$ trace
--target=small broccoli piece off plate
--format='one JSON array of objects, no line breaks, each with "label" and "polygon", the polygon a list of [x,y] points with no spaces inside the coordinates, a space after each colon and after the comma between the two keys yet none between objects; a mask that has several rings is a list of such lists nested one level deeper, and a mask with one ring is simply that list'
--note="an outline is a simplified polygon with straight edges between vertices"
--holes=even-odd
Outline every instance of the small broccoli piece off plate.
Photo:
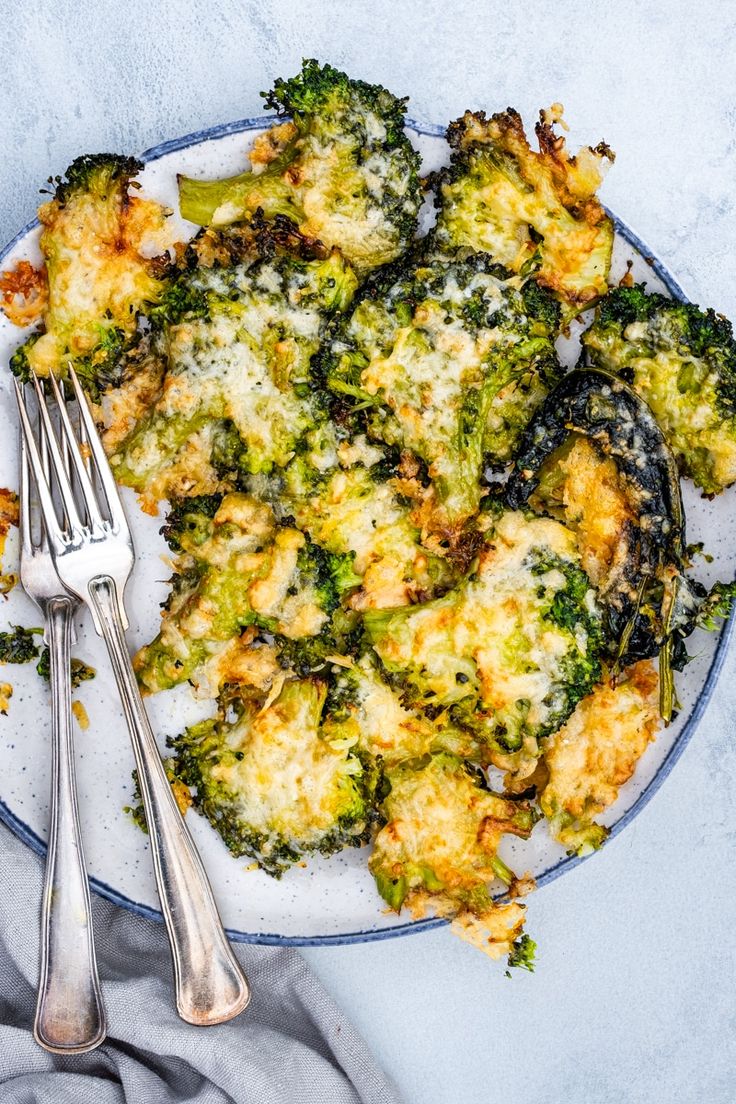
[{"label": "small broccoli piece off plate", "polygon": [[405,102],[380,86],[354,80],[330,66],[307,60],[296,78],[276,81],[273,90],[265,96],[267,105],[291,120],[277,124],[256,140],[250,158],[252,169],[230,179],[205,181],[182,177],[179,181],[181,214],[199,225],[220,226],[251,218],[259,211],[269,219],[284,215],[294,222],[302,234],[340,250],[360,273],[394,260],[407,248],[416,230],[422,194],[418,173],[420,159],[404,132]]},{"label": "small broccoli piece off plate", "polygon": [[582,148],[574,158],[567,153],[564,139],[553,132],[560,115],[554,111],[548,122],[544,112],[536,128],[539,152],[531,148],[519,114],[511,109],[488,118],[482,113],[468,113],[450,125],[446,136],[453,151],[450,166],[436,176],[436,202],[439,209],[435,244],[446,253],[458,250],[484,251],[515,272],[533,271],[536,279],[559,296],[571,315],[606,292],[614,235],[614,227],[596,196],[606,165],[614,156],[603,143],[594,148]]},{"label": "small broccoli piece off plate", "polygon": [[489,889],[497,879],[514,889],[514,875],[496,853],[504,834],[528,838],[536,818],[527,803],[510,801],[487,790],[479,773],[451,754],[440,753],[395,766],[385,773],[390,790],[381,807],[385,823],[376,836],[369,865],[381,896],[396,912],[407,906],[416,918],[430,912],[453,919],[453,929],[494,958],[511,954],[523,928],[525,908],[516,901],[503,905],[495,905]]},{"label": "small broccoli piece off plate", "polygon": [[139,161],[110,154],[80,156],[67,170],[64,179],[58,178],[53,198],[38,210],[42,228],[39,242],[47,273],[48,297],[42,316],[42,334],[33,336],[12,358],[11,368],[24,379],[32,369],[42,376],[64,373],[69,360],[93,395],[118,381],[121,355],[136,336],[138,315],[158,302],[166,284],[161,277],[169,257],[153,257],[153,251],[163,252],[172,244],[166,225],[166,211],[160,204],[135,194],[134,176],[144,168]]},{"label": "small broccoli piece off plate", "polygon": [[590,691],[600,675],[600,614],[590,581],[582,569],[573,533],[557,521],[508,510],[499,517],[479,554],[476,566],[464,582],[437,600],[392,611],[367,611],[364,620],[368,637],[387,672],[405,686],[408,698],[420,707],[447,707],[454,722],[473,731],[482,745],[486,759],[522,778],[533,773],[540,753],[540,740],[563,724],[580,700]]},{"label": "small broccoli piece off plate", "polygon": [[317,638],[323,650],[314,649],[315,659],[323,664],[325,655],[338,650],[338,644],[330,633],[330,621],[340,599],[339,582],[342,562],[311,543],[301,531],[278,524],[269,506],[237,491],[222,498],[185,500],[170,518],[166,531],[170,541],[179,548],[170,600],[163,613],[161,631],[154,641],[140,650],[133,661],[141,687],[152,693],[190,680],[202,694],[215,696],[222,684],[244,682],[255,690],[267,691],[280,671],[278,646],[255,643],[256,629],[271,634],[286,647]]},{"label": "small broccoli piece off plate", "polygon": [[349,319],[338,331],[327,354],[321,358],[331,390],[369,408],[369,425],[372,435],[415,455],[426,464],[437,498],[433,527],[452,531],[477,513],[483,491],[482,476],[486,464],[503,465],[512,458],[526,423],[562,372],[554,347],[560,312],[554,299],[534,284],[521,281],[482,254],[466,262],[435,260],[410,266],[396,275],[376,279]]},{"label": "small broccoli piece off plate", "polygon": [[693,480],[707,495],[715,495],[736,481],[736,347],[731,324],[721,316],[658,294],[647,294],[642,284],[627,288],[614,288],[598,307],[593,325],[582,335],[588,363],[607,369],[625,379],[648,404],[676,457],[681,472]]},{"label": "small broccoli piece off plate", "polygon": [[176,775],[194,789],[194,806],[205,815],[235,856],[250,856],[267,872],[277,878],[302,856],[316,852],[331,854],[346,846],[357,846],[365,842],[370,813],[360,759],[342,744],[324,738],[319,725],[327,691],[325,683],[314,680],[287,681],[273,702],[230,699],[230,710],[237,714],[232,722],[221,717],[196,724],[172,742]]},{"label": "small broccoli piece off plate", "polygon": [[551,835],[571,852],[583,855],[599,847],[608,835],[608,830],[594,819],[615,802],[620,788],[633,774],[638,761],[655,735],[660,722],[656,672],[650,661],[642,660],[627,670],[618,682],[602,684],[580,703],[566,724],[545,741],[544,762],[550,776],[540,796],[540,807],[548,819]]}]

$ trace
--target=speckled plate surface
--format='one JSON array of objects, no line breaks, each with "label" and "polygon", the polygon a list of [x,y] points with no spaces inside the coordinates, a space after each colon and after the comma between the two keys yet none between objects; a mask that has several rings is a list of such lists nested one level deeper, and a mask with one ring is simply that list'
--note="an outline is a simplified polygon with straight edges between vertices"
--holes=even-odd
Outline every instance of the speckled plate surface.
[{"label": "speckled plate surface", "polygon": [[[349,850],[328,859],[317,858],[275,880],[231,857],[214,831],[200,816],[189,814],[188,823],[205,861],[225,924],[234,939],[260,943],[341,943],[385,938],[442,924],[433,918],[412,922],[385,911],[366,867],[367,850]],[[104,648],[87,621],[79,622],[76,654],[97,668],[97,678],[75,692],[87,709],[91,727],[77,734],[77,773],[87,863],[94,891],[139,914],[161,920],[146,839],[122,810],[131,798],[132,753]],[[49,733],[47,692],[31,665],[1,669],[14,688],[8,715],[0,717],[0,816],[33,850],[44,853],[48,819]],[[719,635],[697,633],[688,646],[696,658],[677,679],[681,710],[676,722],[660,733],[606,818],[616,836],[659,788],[692,735],[717,679],[733,625],[731,621]],[[176,209],[176,172],[209,178],[241,172],[252,138],[272,121],[251,118],[171,141],[145,153],[144,191]],[[155,636],[168,572],[161,559],[166,547],[159,533],[160,522],[141,513],[131,493],[125,499],[138,554],[138,566],[128,592],[131,649]],[[703,540],[715,559],[701,568],[702,581],[733,577],[736,570],[736,515],[733,488],[709,504],[688,483],[684,488],[689,541]],[[500,854],[518,871],[531,870],[541,886],[584,860],[567,857],[539,824],[529,841],[503,841]],[[618,222],[612,277],[618,280],[631,260],[635,278],[679,298],[685,297],[677,282],[627,227]],[[187,686],[149,699],[149,711],[163,751],[166,736],[208,714],[211,706],[194,700]],[[0,485],[17,488],[16,413],[7,372],[0,379]],[[448,154],[441,127],[412,124],[407,128],[429,171],[443,164]],[[38,261],[38,226],[32,223],[0,253],[2,269],[23,258]],[[0,631],[9,623],[38,624],[38,613],[17,587],[0,607]],[[24,334],[0,318],[0,357],[4,364]],[[578,357],[576,337],[559,348],[562,358],[571,365]],[[7,571],[17,556],[17,532],[12,531],[4,561]],[[191,224],[180,222],[183,237],[192,233]]]}]

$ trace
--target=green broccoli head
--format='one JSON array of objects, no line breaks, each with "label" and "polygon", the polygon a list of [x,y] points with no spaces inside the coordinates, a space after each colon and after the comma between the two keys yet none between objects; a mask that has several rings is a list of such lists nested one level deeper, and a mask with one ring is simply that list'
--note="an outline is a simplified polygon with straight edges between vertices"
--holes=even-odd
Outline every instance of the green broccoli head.
[{"label": "green broccoli head", "polygon": [[310,365],[330,316],[348,305],[356,286],[355,274],[338,253],[311,260],[283,255],[228,267],[198,267],[181,275],[164,300],[158,324],[163,324],[168,352],[167,375],[159,398],[112,453],[111,464],[118,480],[155,501],[233,488],[247,475],[265,473],[289,463],[304,436],[324,420],[323,405],[312,384]]},{"label": "green broccoli head", "polygon": [[309,59],[295,78],[276,81],[272,91],[264,95],[268,106],[292,118],[258,137],[250,158],[254,170],[221,181],[199,181],[184,177],[179,180],[181,215],[201,225],[226,225],[261,213],[270,218],[287,216],[304,235],[339,249],[360,273],[393,260],[406,249],[415,232],[422,196],[418,173],[420,159],[403,131],[405,102],[381,87],[353,80],[330,66]]},{"label": "green broccoli head", "polygon": [[304,672],[325,664],[325,656],[340,652],[353,626],[341,620],[339,603],[345,591],[355,584],[349,570],[349,557],[327,553],[297,529],[279,524],[268,506],[243,493],[227,494],[215,510],[216,499],[208,498],[178,504],[166,533],[181,551],[175,563],[174,588],[157,638],[137,654],[135,664],[141,686],[152,693],[189,680],[198,685],[219,686],[242,677],[265,691],[279,671],[274,648],[257,648],[254,633],[244,639],[243,632],[248,628],[271,634],[282,646],[282,663]]},{"label": "green broccoli head", "polygon": [[168,248],[164,207],[131,192],[134,177],[143,166],[136,160],[109,154],[79,157],[68,169],[64,178],[56,178],[53,198],[38,210],[42,228],[39,242],[48,277],[48,302],[42,318],[42,333],[33,336],[13,360],[12,369],[23,378],[33,369],[40,375],[63,374],[71,361],[86,387],[95,395],[120,381],[123,354],[136,337],[138,315],[159,301],[166,283],[162,276],[168,260],[151,254]]},{"label": "green broccoli head", "polygon": [[559,306],[549,294],[536,286],[524,285],[484,254],[465,261],[434,260],[409,266],[371,284],[354,312],[333,337],[326,365],[327,386],[361,406],[369,407],[369,431],[389,444],[409,451],[425,463],[437,496],[436,527],[452,530],[477,513],[483,492],[482,477],[486,463],[503,464],[511,460],[525,425],[562,371],[553,346],[559,323]]},{"label": "green broccoli head", "polygon": [[600,677],[601,621],[591,585],[581,567],[573,533],[555,521],[506,512],[496,522],[479,555],[476,568],[459,586],[431,602],[397,610],[369,611],[364,618],[367,635],[386,671],[406,687],[408,696],[416,706],[448,708],[455,723],[470,729],[481,743],[485,759],[522,777],[532,773],[540,752],[540,740],[560,726]]},{"label": "green broccoli head", "polygon": [[48,181],[54,185],[53,197],[57,203],[63,206],[82,197],[88,197],[102,203],[116,203],[122,193],[126,193],[132,181],[144,168],[143,163],[136,158],[107,153],[92,155],[83,155],[74,160],[67,170],[63,177],[58,176]]},{"label": "green broccoli head", "polygon": [[401,464],[395,464],[387,449],[368,440],[363,432],[350,439],[335,441],[324,450],[313,440],[311,450],[297,455],[285,470],[279,491],[281,507],[313,541],[335,555],[351,557],[345,569],[360,579],[360,589],[348,595],[348,604],[355,610],[392,607],[433,596],[449,586],[456,576],[453,566],[441,555],[432,552],[422,544],[420,525],[415,518],[412,503],[406,496],[412,481],[401,476]]},{"label": "green broccoli head", "polygon": [[222,502],[222,495],[210,495],[206,496],[194,496],[173,501],[161,531],[173,552],[188,552],[196,555],[196,550],[212,536],[215,516]]},{"label": "green broccoli head", "polygon": [[480,772],[450,754],[442,752],[399,764],[385,771],[388,790],[380,808],[385,823],[376,836],[369,865],[382,898],[397,912],[406,904],[416,916],[429,910],[454,919],[453,928],[494,957],[511,953],[521,933],[525,910],[515,902],[504,906],[494,904],[490,891],[494,880],[511,887],[516,878],[497,853],[504,834],[528,838],[537,818],[533,809],[526,802],[509,800],[489,791]]},{"label": "green broccoli head", "polygon": [[677,459],[681,472],[692,479],[708,495],[717,494],[736,480],[736,348],[731,323],[711,310],[701,311],[696,305],[673,300],[661,294],[648,294],[643,284],[612,289],[599,306],[594,323],[582,337],[589,363],[616,373],[629,382],[650,407]]},{"label": "green broccoli head", "polygon": [[435,238],[437,247],[446,252],[485,251],[515,272],[532,273],[537,281],[560,297],[571,315],[606,292],[614,234],[613,225],[596,197],[606,161],[613,161],[613,155],[606,145],[582,149],[573,158],[566,152],[564,139],[555,134],[553,127],[560,115],[542,113],[536,131],[540,151],[531,149],[519,114],[511,108],[488,119],[483,113],[468,113],[450,125],[446,136],[453,151],[449,168],[435,175],[436,203],[439,209]]},{"label": "green broccoli head", "polygon": [[43,632],[39,628],[29,629],[17,625],[12,627],[9,631],[0,632],[0,663],[23,664],[37,658],[39,654],[39,647],[33,638]]},{"label": "green broccoli head", "polygon": [[277,877],[302,856],[317,852],[328,855],[346,846],[358,846],[366,841],[371,816],[362,763],[350,750],[322,737],[321,718],[327,690],[325,683],[310,679],[286,682],[276,700],[266,705],[245,699],[235,702],[236,719],[230,722],[221,717],[199,723],[172,741],[176,775],[195,790],[194,805],[205,815],[234,855],[252,857],[267,873]]}]

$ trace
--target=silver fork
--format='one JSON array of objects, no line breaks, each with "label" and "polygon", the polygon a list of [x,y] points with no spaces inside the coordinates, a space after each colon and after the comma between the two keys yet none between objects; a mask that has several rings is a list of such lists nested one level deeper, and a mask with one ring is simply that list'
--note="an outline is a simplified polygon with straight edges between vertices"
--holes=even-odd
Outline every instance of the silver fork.
[{"label": "silver fork", "polygon": [[[106,1025],[94,948],[89,890],[80,829],[75,780],[71,704],[70,645],[74,636],[72,618],[79,603],[66,592],[56,573],[45,536],[36,496],[32,494],[25,441],[20,435],[20,510],[21,544],[20,571],[22,586],[44,616],[44,639],[49,648],[52,709],[52,768],[50,821],[41,918],[41,959],[34,1034],[39,1045],[55,1053],[80,1053],[94,1049],[105,1039]],[[46,450],[42,448],[42,464],[48,470]]]},{"label": "silver fork", "polygon": [[16,395],[31,468],[36,483],[54,565],[64,587],[88,606],[97,632],[105,640],[118,686],[132,742],[149,833],[155,876],[172,952],[177,1010],[182,1019],[197,1025],[215,1024],[232,1018],[245,1008],[250,998],[249,985],[227,941],[207,877],[188,830],[176,804],[137,685],[124,637],[127,620],[123,603],[124,589],[134,565],[133,545],[120,498],[78,378],[70,364],[69,374],[75,393],[87,457],[86,461],[55,377],[49,379],[58,410],[61,435],[71,457],[73,478],[69,478],[41,383],[33,377],[40,418],[38,441],[47,441],[54,483],[61,501],[63,517],[57,512],[21,386],[16,382]]}]

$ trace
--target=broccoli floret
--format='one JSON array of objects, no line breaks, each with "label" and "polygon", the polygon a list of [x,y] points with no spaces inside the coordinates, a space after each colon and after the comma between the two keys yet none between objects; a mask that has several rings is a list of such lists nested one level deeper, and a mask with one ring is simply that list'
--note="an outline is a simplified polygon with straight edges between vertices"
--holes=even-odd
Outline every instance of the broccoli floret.
[{"label": "broccoli floret", "polygon": [[532,273],[537,281],[558,295],[572,314],[606,292],[614,234],[613,225],[595,195],[602,180],[605,161],[613,161],[613,155],[606,145],[583,149],[573,158],[566,152],[564,139],[555,134],[553,124],[561,117],[556,113],[548,120],[543,113],[536,127],[539,153],[530,147],[519,114],[511,108],[488,119],[483,113],[467,113],[448,127],[447,138],[453,151],[449,168],[435,175],[436,201],[439,210],[434,242],[441,251],[484,251],[515,272]]},{"label": "broccoli floret", "polygon": [[524,969],[530,972],[534,972],[535,966],[535,958],[537,943],[526,933],[514,942],[512,951],[509,953],[507,961],[509,968],[519,968]]},{"label": "broccoli floret", "polygon": [[346,846],[358,846],[366,841],[371,815],[361,761],[351,750],[324,739],[320,727],[327,685],[317,680],[288,681],[271,705],[242,699],[235,704],[237,716],[233,722],[219,717],[193,726],[172,742],[177,776],[195,789],[194,803],[218,831],[233,855],[253,857],[268,874],[278,877],[303,855],[316,852],[331,854]]},{"label": "broccoli floret", "polygon": [[[320,642],[306,645],[299,664],[302,670],[309,648],[323,647],[327,654],[339,651],[341,641],[330,629],[346,576],[343,558],[330,556],[293,527],[279,526],[270,508],[243,493],[225,495],[213,518],[209,516],[213,501],[204,499],[202,514],[181,505],[177,508],[175,539],[183,551],[175,565],[175,589],[164,613],[160,635],[136,655],[135,664],[141,686],[152,693],[190,680],[196,683],[214,681],[217,686],[229,680],[234,646],[238,646],[237,664],[246,662],[239,645],[243,630],[253,626],[284,641],[286,663],[290,654],[299,655],[296,642],[289,653],[286,642],[319,637]],[[257,654],[263,665],[248,673],[270,682],[275,674],[273,665],[264,662],[273,654],[269,650]]]},{"label": "broccoli floret", "polygon": [[24,664],[39,656],[39,647],[36,643],[34,637],[44,631],[38,628],[28,629],[17,625],[11,627],[10,631],[0,632],[0,663]]},{"label": "broccoli floret", "polygon": [[168,242],[164,237],[165,211],[159,204],[131,193],[134,177],[143,167],[139,161],[111,154],[79,157],[67,170],[65,178],[56,178],[53,198],[38,210],[42,228],[39,242],[48,275],[48,303],[43,315],[43,333],[33,336],[12,360],[11,369],[24,379],[31,368],[41,375],[63,374],[70,360],[92,395],[120,381],[122,353],[136,336],[138,314],[159,300],[164,289],[162,258],[150,258],[151,247],[167,248]]},{"label": "broccoli floret", "polygon": [[480,773],[450,754],[440,753],[392,767],[385,773],[389,791],[380,808],[385,824],[377,834],[369,865],[382,898],[397,912],[406,904],[416,916],[430,910],[456,919],[455,929],[496,957],[511,952],[515,938],[520,936],[524,913],[520,905],[496,906],[489,890],[495,879],[513,883],[514,875],[496,853],[505,833],[527,839],[537,816],[526,802],[508,800],[489,791]]},{"label": "broccoli floret", "polygon": [[660,721],[658,705],[658,676],[650,661],[644,660],[636,664],[614,683],[604,683],[582,701],[564,726],[546,740],[544,758],[548,779],[540,796],[540,807],[547,818],[552,836],[572,853],[584,856],[602,845],[609,831],[594,819],[614,803],[621,787],[632,775],[638,761],[655,735]]},{"label": "broccoli floret", "polygon": [[518,287],[518,280],[481,254],[467,262],[436,261],[414,265],[365,295],[350,319],[334,335],[326,369],[327,383],[334,391],[370,408],[369,423],[371,434],[418,456],[426,465],[438,498],[433,527],[452,531],[478,512],[482,492],[482,474],[487,463],[504,464],[512,458],[526,423],[562,372],[553,346],[560,314],[557,303],[541,288]]},{"label": "broccoli floret", "polygon": [[365,654],[348,667],[334,669],[327,701],[325,729],[331,739],[342,740],[359,749],[366,761],[378,762],[383,766],[394,766],[403,761],[417,759],[431,752],[446,751],[464,758],[477,758],[477,744],[467,732],[452,725],[444,712],[432,718],[406,705],[399,689],[392,687],[380,671],[374,657]]},{"label": "broccoli floret", "polygon": [[287,216],[302,234],[339,248],[359,272],[387,263],[404,251],[415,234],[422,195],[418,174],[419,158],[404,132],[405,102],[381,87],[353,80],[330,66],[307,60],[296,78],[276,81],[273,90],[265,95],[267,106],[292,117],[290,121],[278,124],[256,140],[250,158],[253,169],[227,180],[203,181],[179,177],[181,213],[186,218],[201,225],[224,225],[262,213],[269,218]]},{"label": "broccoli floret", "polygon": [[222,502],[222,495],[197,496],[176,500],[172,503],[161,531],[171,549],[176,552],[191,552],[195,554],[197,549],[212,536],[215,516]]},{"label": "broccoli floret", "polygon": [[[77,689],[83,682],[91,680],[96,677],[96,670],[78,658],[72,657],[70,662],[71,680],[71,685],[72,689]],[[36,669],[38,674],[46,680],[50,679],[50,652],[48,647],[44,647],[41,653]]]},{"label": "broccoli floret", "polygon": [[[145,493],[147,500],[209,493],[223,488],[223,469],[234,463],[241,475],[263,473],[287,464],[302,437],[324,417],[321,404],[311,384],[310,363],[329,315],[347,306],[357,285],[353,271],[336,252],[321,260],[308,261],[284,256],[229,268],[197,268],[180,278],[207,303],[166,326],[169,363],[160,398],[113,453],[110,460],[118,481]],[[235,471],[229,487],[239,480]]]},{"label": "broccoli floret", "polygon": [[552,519],[534,519],[517,512],[507,512],[498,519],[479,555],[476,568],[463,583],[435,601],[397,610],[368,611],[363,619],[367,634],[385,669],[405,686],[415,705],[448,708],[455,723],[470,729],[482,744],[485,759],[521,778],[533,772],[540,750],[540,740],[561,725],[600,677],[600,614],[587,576],[582,572],[573,533]]},{"label": "broccoli floret", "polygon": [[697,306],[646,292],[643,284],[613,289],[599,305],[595,321],[582,337],[589,364],[607,369],[623,377],[649,405],[678,461],[679,469],[708,495],[717,494],[736,480],[736,344],[730,322],[710,310],[701,311]]},{"label": "broccoli floret", "polygon": [[50,180],[54,187],[54,199],[62,208],[81,199],[91,199],[103,204],[112,204],[114,209],[121,196],[126,193],[131,181],[144,168],[143,163],[135,158],[112,154],[80,155],[69,167],[63,177],[57,177]]},{"label": "broccoli floret", "polygon": [[282,507],[315,542],[334,554],[351,557],[349,570],[360,578],[360,589],[349,596],[348,604],[355,610],[393,607],[434,596],[452,584],[456,574],[450,561],[422,546],[420,524],[415,518],[411,502],[405,497],[412,481],[404,478],[387,460],[386,451],[369,442],[363,434],[335,446],[332,458],[319,451],[297,456],[285,470],[280,495]]},{"label": "broccoli floret", "polygon": [[697,626],[707,631],[713,631],[719,627],[721,621],[730,617],[736,600],[736,580],[729,583],[716,582],[703,600],[698,611],[696,622]]}]

